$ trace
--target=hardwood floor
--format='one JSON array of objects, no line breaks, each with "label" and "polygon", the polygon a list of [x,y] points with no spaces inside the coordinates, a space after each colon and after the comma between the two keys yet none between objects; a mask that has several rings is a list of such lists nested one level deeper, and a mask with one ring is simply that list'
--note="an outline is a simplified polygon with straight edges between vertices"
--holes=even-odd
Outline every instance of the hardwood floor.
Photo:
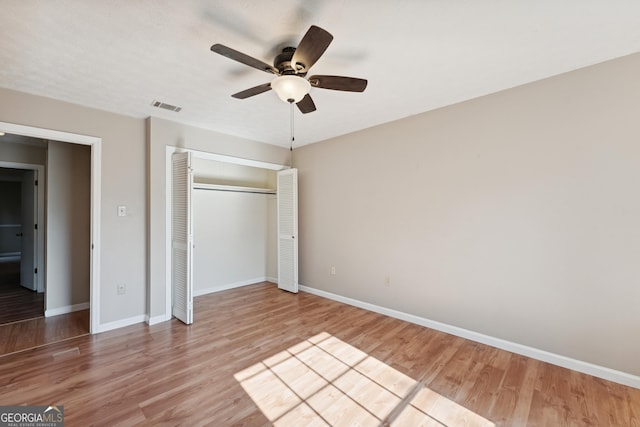
[{"label": "hardwood floor", "polygon": [[88,334],[89,332],[89,310],[82,310],[71,313],[45,318],[44,316],[32,319],[24,320],[0,325],[0,356],[29,349]]},{"label": "hardwood floor", "polygon": [[152,326],[140,324],[101,334],[85,336],[0,358],[0,401],[2,405],[63,404],[67,425],[162,425],[265,426],[350,425],[416,425],[581,426],[640,426],[640,391],[357,308],[304,293],[293,295],[265,283],[199,297],[195,300],[195,324],[187,326],[175,320]]},{"label": "hardwood floor", "polygon": [[0,324],[43,316],[44,314],[44,294],[31,291],[20,286],[20,262],[19,257],[0,257]]}]

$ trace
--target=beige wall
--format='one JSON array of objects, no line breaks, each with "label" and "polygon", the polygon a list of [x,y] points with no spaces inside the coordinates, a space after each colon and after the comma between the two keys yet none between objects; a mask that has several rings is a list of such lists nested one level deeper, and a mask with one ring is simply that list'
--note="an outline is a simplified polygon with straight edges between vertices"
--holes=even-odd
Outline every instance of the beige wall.
[{"label": "beige wall", "polygon": [[46,266],[46,310],[53,310],[89,302],[90,288],[90,199],[91,191],[90,186],[91,150],[89,146],[51,141],[48,148],[47,171],[47,209]]},{"label": "beige wall", "polygon": [[[640,376],[640,342],[637,338],[640,321],[640,228],[637,223],[640,216],[640,54],[616,60],[295,150],[294,164],[299,170],[300,282],[304,285]],[[330,276],[330,266],[336,266],[336,276]]]},{"label": "beige wall", "polygon": [[148,311],[152,322],[163,320],[168,314],[166,308],[166,247],[168,238],[165,227],[166,215],[166,151],[169,146],[219,154],[277,164],[287,164],[290,152],[284,148],[239,138],[151,117],[147,121],[148,161],[149,169],[149,220],[148,224],[149,242],[149,258],[148,263],[149,280]]},{"label": "beige wall", "polygon": [[194,172],[194,182],[206,184],[225,185],[246,187],[267,188],[275,189],[276,177],[276,171],[267,169],[236,164],[194,157],[192,160],[192,164]]},{"label": "beige wall", "polygon": [[[145,314],[146,280],[146,230],[145,226],[146,212],[146,179],[147,173],[145,151],[145,121],[46,98],[0,88],[0,121],[97,137],[102,138],[101,232],[101,293],[100,324],[141,316]],[[117,283],[126,283],[128,293],[124,296],[117,296]],[[117,205],[126,205],[128,216],[123,218],[117,216]]]},{"label": "beige wall", "polygon": [[[46,148],[20,143],[6,142],[4,140],[7,136],[0,138],[0,161],[41,165],[45,165],[46,161]],[[24,138],[24,140],[29,140],[29,138]]]}]

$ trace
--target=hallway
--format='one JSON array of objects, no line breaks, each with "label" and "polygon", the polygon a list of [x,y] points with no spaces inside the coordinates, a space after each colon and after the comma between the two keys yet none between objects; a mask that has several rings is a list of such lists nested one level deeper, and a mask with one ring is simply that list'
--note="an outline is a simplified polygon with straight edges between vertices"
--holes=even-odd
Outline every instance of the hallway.
[{"label": "hallway", "polygon": [[44,316],[44,293],[40,293],[28,290],[20,285],[20,258],[17,256],[0,257],[0,325],[12,322]]}]

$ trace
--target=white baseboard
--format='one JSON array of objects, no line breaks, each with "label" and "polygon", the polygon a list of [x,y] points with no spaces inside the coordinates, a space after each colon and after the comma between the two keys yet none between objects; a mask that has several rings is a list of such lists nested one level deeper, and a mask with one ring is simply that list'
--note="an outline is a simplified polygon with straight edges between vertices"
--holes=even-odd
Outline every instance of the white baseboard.
[{"label": "white baseboard", "polygon": [[144,321],[150,326],[170,320],[171,320],[172,316],[171,314],[164,314],[162,315],[150,317],[149,315],[145,315],[145,317]]},{"label": "white baseboard", "polygon": [[44,317],[50,317],[59,315],[66,314],[77,311],[88,309],[90,308],[90,302],[85,302],[87,303],[83,303],[66,306],[61,307],[52,309],[45,310]]},{"label": "white baseboard", "polygon": [[105,332],[116,329],[136,324],[145,322],[145,315],[140,315],[134,317],[123,319],[116,321],[105,323],[98,326],[97,330],[91,333],[98,333]]},{"label": "white baseboard", "polygon": [[278,278],[276,277],[268,277],[267,276],[266,281],[276,284],[278,283]]},{"label": "white baseboard", "polygon": [[205,289],[194,290],[194,297],[200,296],[208,294],[236,288],[254,284],[262,282],[269,280],[266,276],[252,279],[218,286]]},{"label": "white baseboard", "polygon": [[372,304],[302,285],[298,289],[305,292],[378,313],[460,337],[491,346],[535,359],[631,387],[640,389],[640,376],[630,374],[542,350],[486,335],[458,327]]}]

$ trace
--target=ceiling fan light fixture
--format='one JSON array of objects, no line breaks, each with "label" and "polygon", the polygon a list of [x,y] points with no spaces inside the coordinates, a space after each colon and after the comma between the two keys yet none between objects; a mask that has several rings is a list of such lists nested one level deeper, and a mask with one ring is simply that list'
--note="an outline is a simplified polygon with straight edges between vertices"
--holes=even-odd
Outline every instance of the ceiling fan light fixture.
[{"label": "ceiling fan light fixture", "polygon": [[282,75],[284,76],[279,76],[273,79],[271,83],[271,87],[282,101],[289,103],[297,103],[305,97],[309,93],[311,86],[307,80],[301,77],[292,75]]}]

